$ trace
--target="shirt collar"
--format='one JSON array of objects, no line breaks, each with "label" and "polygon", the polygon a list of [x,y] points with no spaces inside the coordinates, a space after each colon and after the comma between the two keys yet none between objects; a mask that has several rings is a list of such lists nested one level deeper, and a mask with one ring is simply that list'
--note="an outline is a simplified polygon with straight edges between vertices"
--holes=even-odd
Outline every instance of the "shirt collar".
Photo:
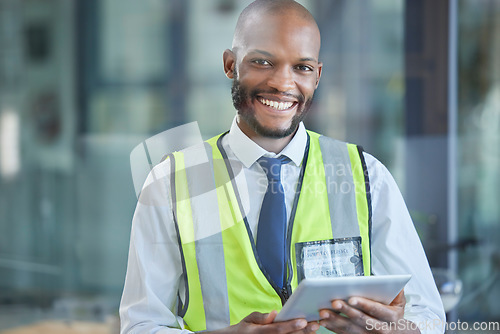
[{"label": "shirt collar", "polygon": [[237,124],[236,117],[233,120],[230,130],[227,136],[229,146],[237,158],[248,168],[262,156],[277,157],[284,155],[288,157],[296,166],[300,166],[302,161],[307,143],[307,133],[305,127],[302,122],[300,124],[296,133],[290,142],[279,154],[275,154],[272,152],[268,152],[253,141],[243,133]]}]

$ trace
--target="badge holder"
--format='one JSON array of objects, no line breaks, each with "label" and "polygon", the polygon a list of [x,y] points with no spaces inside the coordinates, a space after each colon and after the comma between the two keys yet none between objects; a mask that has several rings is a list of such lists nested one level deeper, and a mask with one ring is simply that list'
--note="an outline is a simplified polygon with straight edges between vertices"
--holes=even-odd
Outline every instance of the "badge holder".
[{"label": "badge holder", "polygon": [[362,256],[361,237],[351,237],[349,238],[342,238],[326,240],[297,243],[295,243],[298,284],[305,278],[347,277],[352,276],[364,276]]}]

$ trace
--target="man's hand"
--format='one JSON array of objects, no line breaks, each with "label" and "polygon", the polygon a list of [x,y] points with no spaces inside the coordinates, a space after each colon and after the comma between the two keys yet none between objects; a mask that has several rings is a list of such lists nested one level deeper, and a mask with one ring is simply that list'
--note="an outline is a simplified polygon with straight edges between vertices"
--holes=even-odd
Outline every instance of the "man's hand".
[{"label": "man's hand", "polygon": [[336,300],[332,301],[332,310],[321,310],[320,315],[321,319],[319,324],[338,334],[349,333],[349,334],[366,333],[421,333],[416,325],[408,321],[403,318],[406,299],[402,290],[389,305],[382,304],[369,299],[358,297],[352,297],[346,302],[342,300]]},{"label": "man's hand", "polygon": [[275,311],[270,312],[272,313],[265,314],[257,312],[252,313],[243,319],[240,323],[218,331],[208,332],[213,334],[220,333],[261,333],[265,334],[267,333],[272,334],[276,333],[285,334],[300,334],[315,333],[315,331],[319,329],[319,324],[316,322],[309,323],[304,319],[297,319],[288,321],[272,323],[278,313]]}]

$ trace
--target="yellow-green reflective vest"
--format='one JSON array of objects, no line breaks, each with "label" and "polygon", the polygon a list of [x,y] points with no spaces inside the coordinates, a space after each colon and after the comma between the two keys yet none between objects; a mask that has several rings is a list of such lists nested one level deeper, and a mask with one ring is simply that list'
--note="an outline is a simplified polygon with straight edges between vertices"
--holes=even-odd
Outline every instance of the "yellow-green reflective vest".
[{"label": "yellow-green reflective vest", "polygon": [[287,240],[289,252],[287,292],[275,289],[261,269],[254,243],[234,180],[242,170],[242,166],[228,160],[221,144],[222,135],[212,138],[205,143],[170,155],[172,176],[171,182],[174,219],[177,232],[186,288],[183,304],[179,297],[179,314],[183,317],[186,328],[193,331],[214,330],[238,323],[250,313],[256,311],[264,313],[281,309],[286,298],[297,286],[295,243],[350,237],[361,237],[363,275],[370,275],[371,269],[370,245],[371,229],[371,208],[368,176],[361,148],[355,145],[342,142],[308,131],[308,142],[297,191],[300,195],[296,197],[289,224]]}]

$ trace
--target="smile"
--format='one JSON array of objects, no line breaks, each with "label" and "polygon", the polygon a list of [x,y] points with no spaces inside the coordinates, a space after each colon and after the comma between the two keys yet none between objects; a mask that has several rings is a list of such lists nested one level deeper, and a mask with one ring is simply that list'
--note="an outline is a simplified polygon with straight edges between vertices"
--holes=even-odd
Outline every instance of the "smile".
[{"label": "smile", "polygon": [[274,101],[262,98],[258,98],[259,102],[261,103],[277,110],[285,110],[291,108],[294,104],[294,102],[282,102]]}]

